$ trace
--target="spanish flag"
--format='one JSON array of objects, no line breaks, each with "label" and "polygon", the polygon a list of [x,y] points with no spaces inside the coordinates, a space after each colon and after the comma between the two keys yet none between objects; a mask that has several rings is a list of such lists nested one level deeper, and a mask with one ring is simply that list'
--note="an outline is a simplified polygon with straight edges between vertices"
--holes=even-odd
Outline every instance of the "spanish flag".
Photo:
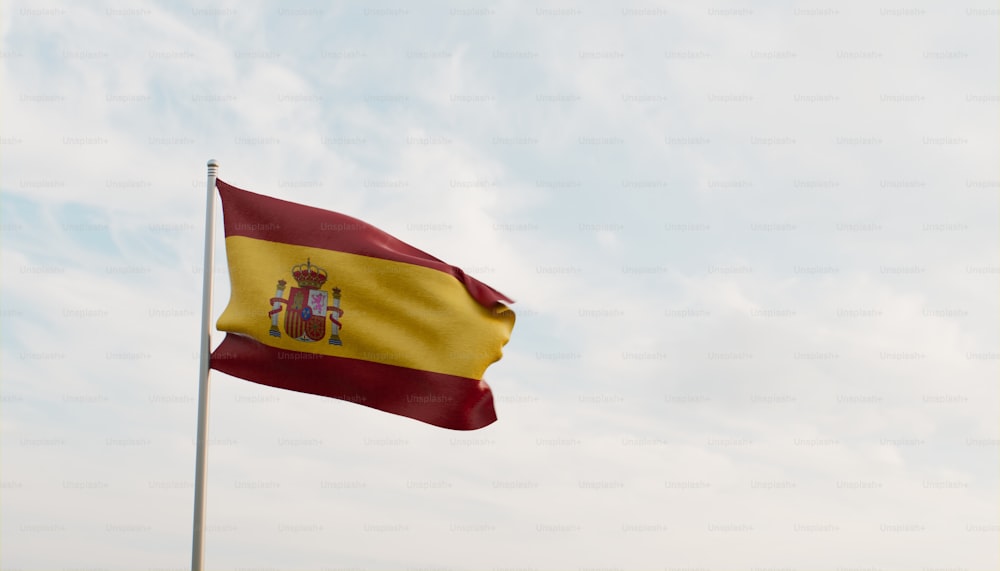
[{"label": "spanish flag", "polygon": [[516,316],[504,303],[512,300],[462,271],[359,220],[341,214],[249,192],[217,180],[222,203],[232,297],[216,325],[227,336],[211,355],[210,368],[256,383],[345,400],[449,429],[470,430],[485,427],[496,420],[491,389],[482,379],[487,366],[500,359]]}]

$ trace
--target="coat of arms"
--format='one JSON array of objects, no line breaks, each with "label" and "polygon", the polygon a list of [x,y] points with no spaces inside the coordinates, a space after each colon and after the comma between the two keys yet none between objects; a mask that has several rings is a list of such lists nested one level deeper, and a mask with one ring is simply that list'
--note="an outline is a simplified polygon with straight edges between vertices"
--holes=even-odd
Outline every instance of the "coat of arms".
[{"label": "coat of arms", "polygon": [[326,324],[327,315],[331,323],[329,345],[342,345],[339,333],[342,326],[339,319],[345,312],[340,308],[341,290],[335,286],[328,292],[322,289],[328,278],[327,272],[307,259],[306,264],[300,264],[292,267],[291,272],[298,285],[291,288],[288,298],[284,298],[284,293],[287,282],[282,279],[277,282],[276,296],[270,299],[271,309],[268,314],[271,319],[269,334],[276,337],[282,337],[278,325],[278,315],[282,310],[282,304],[286,305],[284,324],[285,333],[298,341],[313,342],[322,340],[326,333]]}]

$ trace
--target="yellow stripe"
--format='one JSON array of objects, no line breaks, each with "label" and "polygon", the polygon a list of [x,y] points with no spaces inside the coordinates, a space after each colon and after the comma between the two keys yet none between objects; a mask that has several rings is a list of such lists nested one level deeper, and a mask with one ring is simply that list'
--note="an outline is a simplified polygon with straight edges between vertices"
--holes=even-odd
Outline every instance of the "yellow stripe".
[{"label": "yellow stripe", "polygon": [[[481,379],[487,366],[501,357],[501,348],[508,341],[514,322],[514,313],[504,306],[498,311],[483,307],[470,297],[462,284],[452,276],[426,267],[316,248],[272,242],[239,236],[225,238],[232,289],[230,302],[217,324],[219,330],[245,334],[268,346],[295,351],[351,358],[477,379]],[[329,305],[333,305],[332,288],[341,288],[341,346],[328,344],[332,323],[326,318],[326,336],[316,343],[293,340],[284,330],[286,304],[278,316],[280,338],[269,335],[271,319],[267,316],[280,279],[287,281],[282,297],[286,299],[297,284],[290,269],[307,261],[327,271],[328,278],[322,289],[328,293]]]}]

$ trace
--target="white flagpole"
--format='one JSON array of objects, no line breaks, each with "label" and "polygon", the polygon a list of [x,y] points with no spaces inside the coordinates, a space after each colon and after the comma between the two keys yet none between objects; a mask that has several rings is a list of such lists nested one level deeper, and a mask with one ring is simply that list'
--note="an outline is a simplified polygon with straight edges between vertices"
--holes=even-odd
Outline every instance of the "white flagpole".
[{"label": "white flagpole", "polygon": [[212,315],[212,300],[214,265],[214,210],[218,162],[213,159],[207,162],[207,186],[204,259],[203,268],[203,291],[199,390],[194,491],[194,507],[192,553],[191,571],[201,571],[204,563],[204,534],[206,465],[209,395],[210,334]]}]

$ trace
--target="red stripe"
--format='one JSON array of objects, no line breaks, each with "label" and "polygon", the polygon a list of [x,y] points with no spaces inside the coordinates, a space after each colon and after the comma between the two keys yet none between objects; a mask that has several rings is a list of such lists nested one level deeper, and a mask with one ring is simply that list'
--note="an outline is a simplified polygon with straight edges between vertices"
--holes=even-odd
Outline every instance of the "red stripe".
[{"label": "red stripe", "polygon": [[361,360],[290,351],[266,346],[246,336],[229,333],[211,356],[211,368],[230,375],[261,384],[353,402],[441,427],[458,430],[476,430],[496,421],[492,392],[486,383],[478,380]]},{"label": "red stripe", "polygon": [[508,297],[487,285],[467,275],[459,268],[448,264],[362,221],[339,213],[303,205],[243,190],[217,179],[216,183],[223,203],[225,236],[239,236],[361,255],[423,266],[450,274],[463,283],[470,295],[485,307],[492,308],[499,302],[513,302]]}]

